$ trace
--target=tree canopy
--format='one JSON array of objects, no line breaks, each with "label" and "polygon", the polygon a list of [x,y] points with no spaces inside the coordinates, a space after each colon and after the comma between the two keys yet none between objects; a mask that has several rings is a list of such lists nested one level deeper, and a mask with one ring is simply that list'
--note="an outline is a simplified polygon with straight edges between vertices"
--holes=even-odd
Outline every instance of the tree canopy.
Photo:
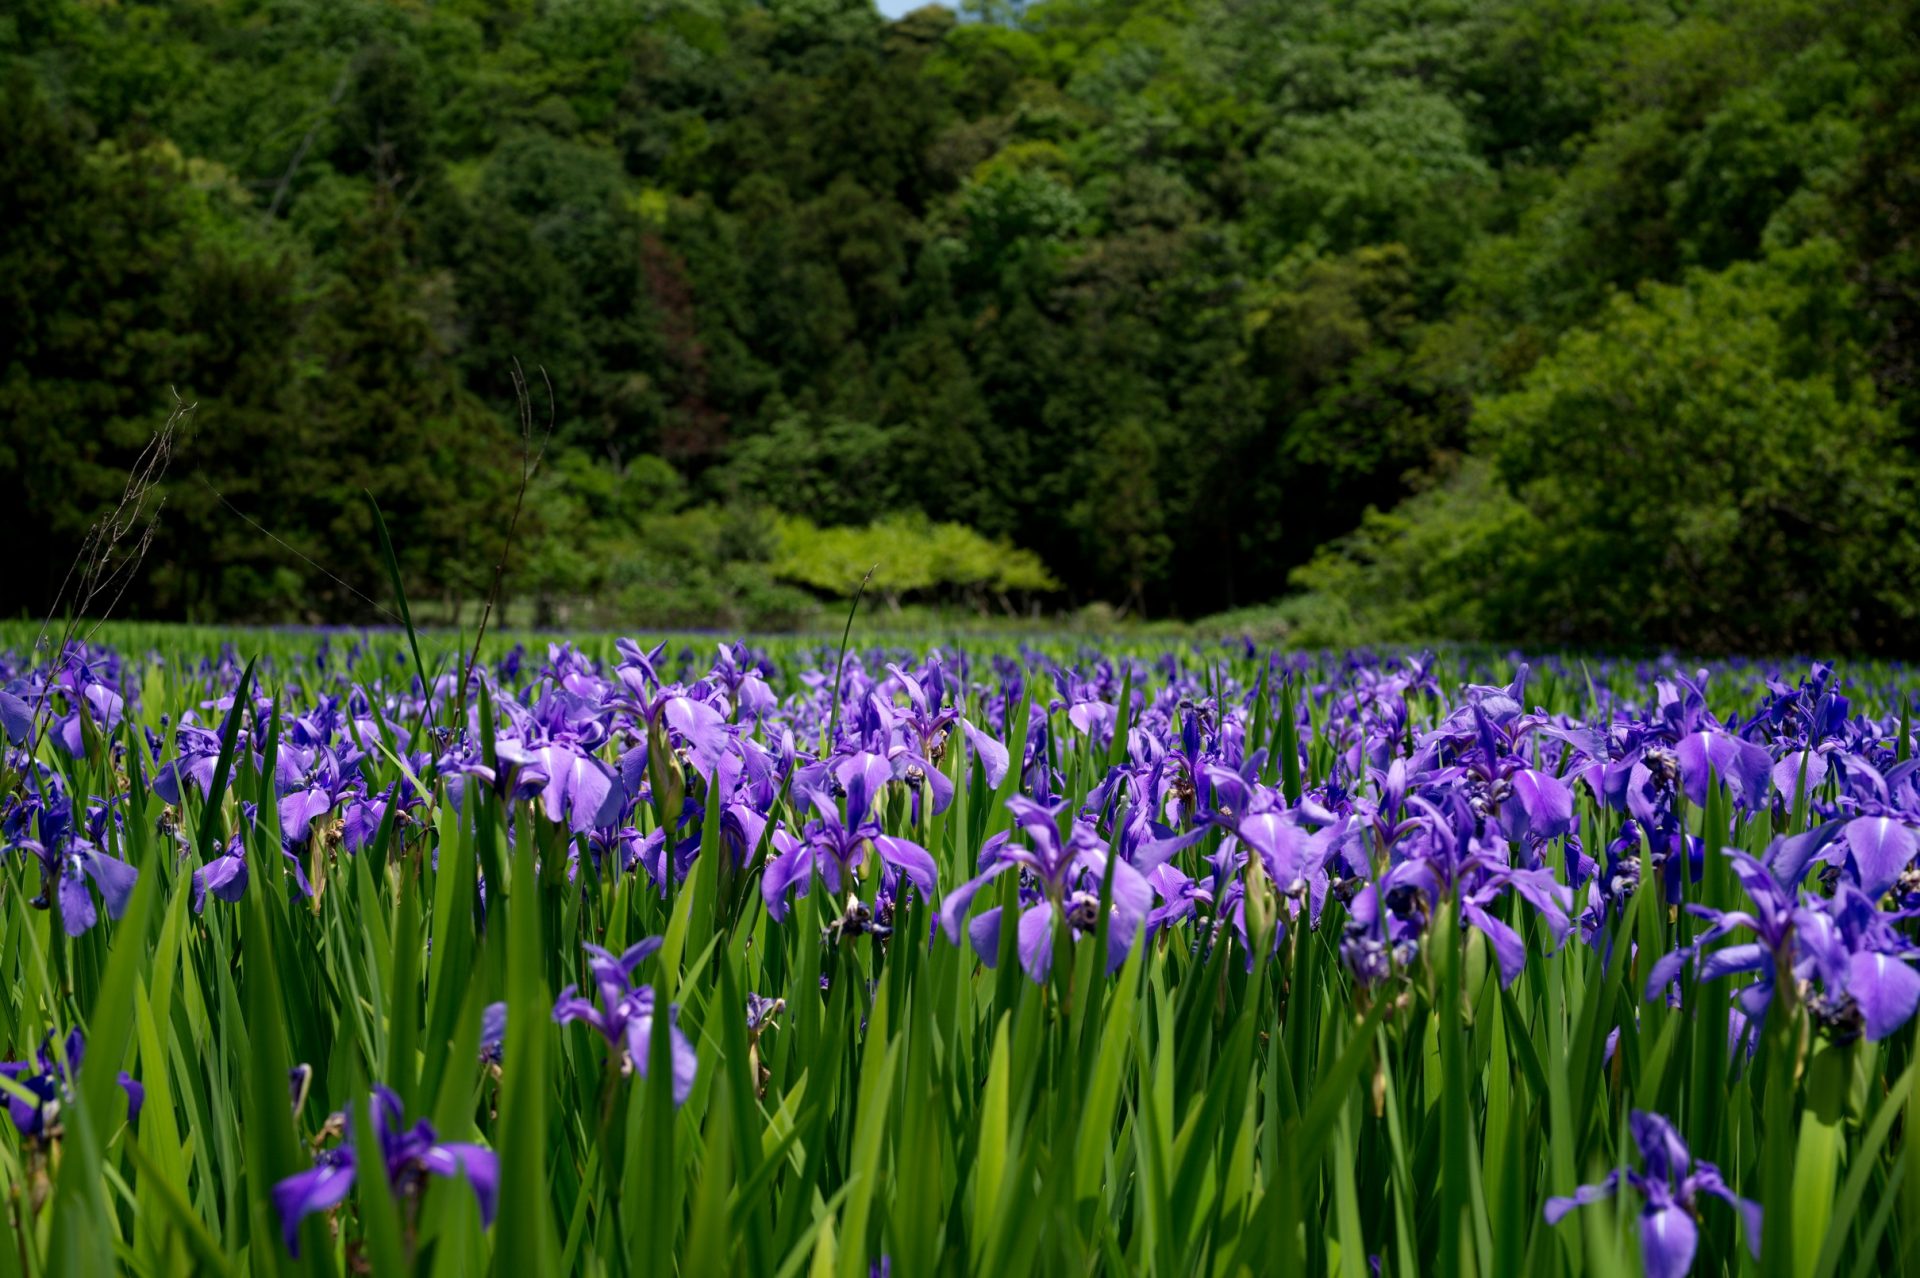
[{"label": "tree canopy", "polygon": [[1469,636],[1620,644],[1911,649],[1915,499],[1919,14],[1912,0],[1832,6],[1805,0],[973,0],[885,21],[866,0],[173,0],[21,0],[0,17],[0,465],[20,483],[0,522],[23,570],[19,610],[44,608],[81,536],[177,393],[196,405],[167,481],[165,526],[125,607],[159,617],[343,620],[366,615],[383,576],[362,488],[388,512],[410,591],[456,610],[486,590],[520,477],[516,360],[554,434],[508,581],[515,596],[666,624],[788,624],[852,585],[834,574],[883,544],[899,595],[1193,616],[1274,599],[1296,638]]}]

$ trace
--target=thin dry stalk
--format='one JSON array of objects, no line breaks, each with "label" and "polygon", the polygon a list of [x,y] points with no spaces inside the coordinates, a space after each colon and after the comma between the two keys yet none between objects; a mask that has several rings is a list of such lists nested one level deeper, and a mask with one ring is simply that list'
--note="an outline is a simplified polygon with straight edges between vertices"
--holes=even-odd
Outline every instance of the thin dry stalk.
[{"label": "thin dry stalk", "polygon": [[478,656],[491,614],[499,596],[528,488],[544,457],[555,424],[556,406],[551,381],[544,368],[540,367],[549,402],[548,421],[536,451],[533,441],[534,420],[531,399],[521,365],[515,359],[512,376],[520,420],[522,443],[522,472],[510,520],[479,621],[471,653],[461,673],[460,690],[463,698],[478,661]]},{"label": "thin dry stalk", "polygon": [[404,624],[401,617],[344,579],[302,552],[246,513],[206,480],[203,474],[193,476],[200,485],[232,513],[274,544],[338,586],[359,599],[396,626]]},{"label": "thin dry stalk", "polygon": [[[172,458],[174,439],[182,423],[195,408],[173,391],[174,408],[134,461],[117,505],[89,529],[51,605],[33,646],[36,653],[44,648],[55,617],[65,616],[55,655],[65,654],[76,637],[88,642],[116,607],[151,546],[166,499],[158,490]],[[29,749],[40,737],[43,715],[49,710],[54,679],[49,677],[36,702],[29,733]],[[91,618],[91,624],[82,636],[81,628]]]}]

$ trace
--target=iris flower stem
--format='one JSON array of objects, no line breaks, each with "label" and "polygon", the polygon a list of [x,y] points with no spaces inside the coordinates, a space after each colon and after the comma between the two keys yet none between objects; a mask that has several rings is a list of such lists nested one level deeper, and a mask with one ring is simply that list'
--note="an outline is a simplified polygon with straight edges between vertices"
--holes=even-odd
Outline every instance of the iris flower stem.
[{"label": "iris flower stem", "polygon": [[875,563],[865,574],[850,607],[836,661],[834,678],[830,694],[830,719],[825,747],[830,752],[837,733],[837,724],[841,703],[840,687],[844,672],[844,662],[852,625],[857,609],[866,589],[879,565]]}]

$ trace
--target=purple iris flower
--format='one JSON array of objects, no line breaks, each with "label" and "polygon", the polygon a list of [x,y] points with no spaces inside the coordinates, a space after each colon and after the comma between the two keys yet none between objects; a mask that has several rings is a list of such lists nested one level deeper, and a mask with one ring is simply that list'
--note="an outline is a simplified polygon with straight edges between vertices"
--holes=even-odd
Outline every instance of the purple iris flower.
[{"label": "purple iris flower", "polygon": [[229,904],[236,903],[244,897],[251,875],[244,832],[251,827],[266,847],[278,842],[285,863],[302,895],[311,899],[313,891],[301,859],[286,841],[258,828],[258,806],[250,802],[241,802],[241,822],[230,837],[224,850],[193,871],[191,882],[191,907],[196,914],[202,912],[209,894]]},{"label": "purple iris flower", "polygon": [[721,836],[734,857],[736,865],[744,866],[758,851],[768,820],[766,814],[748,802],[736,800],[725,804],[722,810],[721,823]]},{"label": "purple iris flower", "polygon": [[[1720,1198],[1735,1207],[1742,1217],[1750,1251],[1758,1259],[1762,1224],[1761,1206],[1732,1192],[1713,1163],[1695,1160],[1671,1123],[1661,1116],[1636,1109],[1630,1116],[1630,1130],[1645,1170],[1626,1172],[1626,1179],[1645,1199],[1638,1223],[1646,1278],[1681,1278],[1689,1271],[1698,1244],[1697,1209],[1702,1196]],[[1546,1223],[1555,1225],[1574,1209],[1609,1198],[1618,1190],[1621,1173],[1615,1170],[1599,1183],[1580,1187],[1573,1196],[1549,1198],[1544,1210]]]},{"label": "purple iris flower", "polygon": [[[1920,972],[1912,965],[1920,954],[1894,926],[1898,916],[1877,909],[1872,898],[1851,883],[1841,882],[1831,898],[1800,897],[1792,883],[1775,875],[1777,866],[1804,868],[1803,837],[1778,842],[1770,866],[1736,850],[1728,852],[1735,873],[1751,900],[1750,910],[1720,911],[1692,905],[1687,908],[1712,923],[1696,944],[1663,956],[1650,973],[1646,997],[1654,998],[1670,987],[1687,961],[1697,961],[1701,981],[1747,972],[1758,978],[1735,995],[1740,1011],[1752,1022],[1763,1019],[1775,992],[1776,976],[1784,964],[1805,988],[1808,1014],[1828,1036],[1842,1043],[1863,1034],[1871,1040],[1883,1039],[1903,1026],[1920,1008]],[[1711,950],[1706,947],[1735,931],[1749,931],[1756,939]]]},{"label": "purple iris flower", "polygon": [[1206,751],[1202,731],[1205,708],[1191,705],[1179,717],[1178,734],[1155,764],[1156,772],[1153,787],[1158,800],[1157,805],[1170,827],[1177,828],[1208,819],[1208,768],[1213,759]]},{"label": "purple iris flower", "polygon": [[1507,838],[1517,844],[1561,837],[1573,830],[1572,793],[1561,779],[1532,767],[1516,753],[1521,737],[1539,721],[1515,714],[1494,718],[1487,713],[1488,704],[1503,705],[1506,695],[1487,697],[1469,707],[1475,750],[1467,754],[1461,765],[1469,778],[1476,815],[1494,817]]},{"label": "purple iris flower", "polygon": [[505,1002],[495,1002],[487,1006],[483,1012],[479,1049],[480,1059],[483,1063],[497,1066],[503,1064],[507,1008]]},{"label": "purple iris flower", "polygon": [[497,757],[503,762],[520,766],[522,781],[535,784],[545,812],[554,822],[565,822],[576,835],[617,822],[627,795],[614,769],[574,742],[552,741],[537,744],[503,737],[496,742]]},{"label": "purple iris flower", "polygon": [[[652,1035],[656,1018],[656,998],[653,986],[633,984],[632,971],[662,946],[663,938],[651,937],[637,943],[618,956],[590,943],[582,946],[590,956],[589,964],[601,1006],[577,995],[576,984],[562,990],[554,1006],[553,1020],[562,1024],[583,1019],[617,1049],[624,1050],[627,1066],[646,1078],[649,1069]],[[691,1044],[677,1024],[678,1004],[667,1007],[674,1104],[683,1104],[690,1094],[697,1073],[697,1059]]]},{"label": "purple iris flower", "polygon": [[91,664],[77,651],[72,651],[54,684],[54,688],[63,695],[69,707],[68,712],[53,724],[55,740],[72,756],[79,757],[85,754],[85,725],[91,725],[100,735],[109,735],[120,725],[125,709],[124,698],[94,671]]},{"label": "purple iris flower", "polygon": [[[1489,908],[1507,891],[1519,896],[1541,917],[1557,946],[1571,932],[1571,892],[1546,869],[1509,866],[1501,848],[1488,848],[1477,838],[1485,817],[1466,793],[1458,790],[1429,799],[1415,794],[1405,800],[1413,824],[1395,847],[1395,864],[1377,880],[1381,896],[1393,914],[1424,919],[1431,915],[1432,904],[1457,892],[1462,922],[1483,934],[1492,947],[1499,966],[1503,985],[1510,985],[1524,966],[1527,951],[1521,935]],[[1381,936],[1375,939],[1391,946],[1394,938]]]},{"label": "purple iris flower", "polygon": [[1526,952],[1524,941],[1517,932],[1489,912],[1488,908],[1501,894],[1510,892],[1522,899],[1542,921],[1556,947],[1564,943],[1573,926],[1567,911],[1571,905],[1571,892],[1546,869],[1498,868],[1489,871],[1474,890],[1465,894],[1461,901],[1462,919],[1487,936],[1495,952],[1503,986],[1511,985],[1524,967]]},{"label": "purple iris flower", "polygon": [[1920,954],[1895,928],[1895,916],[1879,910],[1868,896],[1844,881],[1831,898],[1820,901],[1817,909],[1796,911],[1795,932],[1799,957],[1794,971],[1802,982],[1814,977],[1818,984],[1807,993],[1808,1012],[1817,1025],[1836,1041],[1845,1042],[1858,1032],[1877,1042],[1902,1028],[1920,1008],[1920,972],[1912,965]]},{"label": "purple iris flower", "polygon": [[[50,1031],[32,1059],[14,1062],[0,1062],[0,1074],[32,1097],[32,1101],[10,1092],[5,1096],[8,1114],[22,1138],[41,1143],[60,1135],[59,1111],[76,1100],[73,1086],[84,1056],[84,1039],[79,1028],[72,1029],[56,1050]],[[136,1123],[145,1098],[145,1087],[125,1071],[120,1071],[116,1080],[128,1097],[128,1123]]]},{"label": "purple iris flower", "polygon": [[183,723],[176,731],[177,756],[154,773],[152,788],[167,804],[178,806],[182,799],[183,781],[194,783],[205,798],[210,793],[220,751],[220,738],[216,731]]},{"label": "purple iris flower", "polygon": [[975,895],[988,883],[1009,869],[1028,871],[1036,881],[1039,899],[1024,908],[1018,921],[1018,948],[1021,965],[1033,981],[1044,982],[1051,966],[1054,928],[1062,919],[1076,937],[1106,925],[1110,972],[1126,960],[1135,932],[1145,923],[1154,899],[1152,886],[1138,870],[1123,860],[1112,858],[1111,907],[1104,922],[1100,917],[1100,895],[1109,864],[1110,851],[1089,820],[1077,819],[1064,839],[1057,824],[1066,805],[1041,803],[1020,794],[1007,801],[1025,845],[1011,841],[1011,831],[989,839],[980,856],[980,873],[951,891],[940,905],[940,923],[952,943],[959,944],[962,923],[981,961],[994,966],[999,954],[1002,908],[997,906],[968,921],[967,916]]},{"label": "purple iris flower", "polygon": [[1757,745],[1722,730],[1705,728],[1687,734],[1678,741],[1674,750],[1680,768],[1682,788],[1688,799],[1697,806],[1705,806],[1710,778],[1716,777],[1730,788],[1737,803],[1751,811],[1759,811],[1766,802],[1773,764],[1766,751]]},{"label": "purple iris flower", "polygon": [[1145,876],[1162,904],[1154,908],[1146,918],[1146,927],[1149,937],[1179,921],[1197,921],[1202,908],[1211,911],[1214,904],[1214,893],[1204,884],[1196,881],[1171,864],[1160,864]]},{"label": "purple iris flower", "polygon": [[202,913],[208,894],[228,903],[237,903],[244,895],[249,879],[242,831],[236,830],[231,837],[225,850],[194,871],[191,882],[191,905],[195,914]]},{"label": "purple iris flower", "polygon": [[[887,711],[900,743],[886,745],[886,753],[912,794],[915,824],[919,824],[922,785],[931,792],[933,813],[943,812],[954,797],[954,784],[936,764],[944,750],[950,725],[960,717],[952,707],[940,709],[917,678],[892,663],[888,668],[907,694],[909,705],[905,715]],[[877,693],[869,700],[877,706],[884,705]]]},{"label": "purple iris flower", "polygon": [[313,1074],[312,1066],[301,1062],[288,1070],[289,1097],[292,1110],[296,1117],[300,1114],[310,1092]]},{"label": "purple iris flower", "polygon": [[1404,891],[1383,893],[1377,885],[1370,884],[1360,889],[1348,904],[1349,918],[1339,947],[1342,958],[1361,986],[1374,986],[1387,978],[1393,970],[1410,968],[1418,956],[1421,938],[1427,923],[1424,897]]},{"label": "purple iris flower", "polygon": [[[372,1123],[389,1184],[397,1196],[407,1197],[421,1192],[429,1175],[450,1178],[464,1174],[478,1197],[483,1226],[491,1224],[498,1202],[499,1162],[495,1152],[477,1144],[439,1141],[434,1127],[424,1118],[407,1128],[398,1096],[384,1085],[373,1088]],[[351,1141],[352,1123],[345,1123],[348,1139],[340,1146],[317,1154],[314,1168],[279,1181],[271,1189],[271,1202],[279,1217],[288,1251],[298,1257],[298,1225],[308,1214],[330,1211],[344,1202],[356,1179],[357,1153]]]},{"label": "purple iris flower", "polygon": [[771,917],[784,920],[790,895],[805,895],[816,868],[830,893],[846,891],[870,846],[891,869],[910,880],[929,902],[937,899],[937,868],[931,856],[916,843],[884,834],[873,809],[880,792],[893,776],[886,758],[865,752],[841,759],[831,772],[846,793],[846,813],[843,820],[838,804],[823,789],[811,789],[806,796],[816,814],[797,837],[780,828],[770,835],[777,854],[770,859],[762,877],[762,893]]},{"label": "purple iris flower", "polygon": [[345,720],[336,697],[320,696],[310,711],[289,717],[287,737],[292,744],[302,747],[329,746]]},{"label": "purple iris flower", "polygon": [[1111,834],[1113,846],[1122,859],[1146,876],[1168,863],[1178,853],[1204,840],[1216,827],[1228,829],[1231,844],[1237,814],[1248,810],[1243,808],[1217,811],[1214,825],[1199,825],[1181,834],[1153,818],[1153,789],[1156,769],[1151,764],[1114,767],[1107,779],[1089,793],[1078,814],[1092,821],[1100,834]]},{"label": "purple iris flower", "polygon": [[760,664],[741,642],[719,645],[717,658],[711,676],[723,686],[740,714],[759,720],[775,709],[777,702],[763,675]]},{"label": "purple iris flower", "polygon": [[15,745],[26,746],[32,731],[33,709],[29,699],[21,696],[15,689],[0,689],[0,727],[3,727],[7,738]]},{"label": "purple iris flower", "polygon": [[1765,681],[1770,695],[1755,719],[1782,733],[1795,733],[1814,746],[1842,731],[1847,721],[1851,706],[1849,700],[1834,689],[1835,670],[1830,663],[1815,662],[1797,687],[1791,687],[1772,677]]},{"label": "purple iris flower", "polygon": [[[1646,990],[1648,1000],[1661,996],[1678,977],[1685,964],[1701,955],[1698,977],[1703,981],[1743,972],[1758,973],[1760,982],[1742,989],[1736,997],[1742,1010],[1751,1020],[1762,1018],[1770,1001],[1779,958],[1791,952],[1794,922],[1798,907],[1794,889],[1780,880],[1770,866],[1739,850],[1728,850],[1732,871],[1747,893],[1752,906],[1749,910],[1722,911],[1690,903],[1687,910],[1711,924],[1695,943],[1661,957],[1650,970]],[[1752,933],[1756,940],[1709,951],[1709,946],[1740,929]]]},{"label": "purple iris flower", "polygon": [[650,650],[641,649],[633,639],[621,638],[616,640],[616,649],[622,657],[620,665],[632,669],[636,678],[656,686],[664,682],[659,672],[666,645],[665,640]]},{"label": "purple iris flower", "polygon": [[280,751],[276,767],[277,804],[283,837],[297,844],[307,838],[313,821],[329,814],[339,805],[360,792],[357,770],[358,756],[350,752],[344,759],[327,746],[301,747],[290,743]]},{"label": "purple iris flower", "polygon": [[87,885],[90,881],[99,891],[110,917],[118,919],[127,908],[139,871],[102,851],[92,840],[74,829],[72,801],[56,778],[46,783],[45,790],[17,802],[0,828],[9,845],[7,850],[29,853],[41,862],[42,892],[30,903],[43,910],[51,905],[51,894],[57,891],[63,927],[69,936],[80,936],[95,926],[99,915]]},{"label": "purple iris flower", "polygon": [[137,1125],[140,1113],[144,1106],[146,1092],[143,1085],[124,1069],[117,1073],[116,1082],[128,1096],[128,1121],[130,1125]]},{"label": "purple iris flower", "polygon": [[1084,678],[1071,668],[1056,666],[1050,671],[1060,699],[1054,704],[1066,710],[1069,723],[1097,748],[1107,748],[1117,723],[1118,709],[1114,704],[1101,698],[1101,689],[1097,684]]},{"label": "purple iris flower", "polygon": [[1248,855],[1258,857],[1262,869],[1281,899],[1282,914],[1275,917],[1271,945],[1278,948],[1290,923],[1305,907],[1316,922],[1329,891],[1328,863],[1359,829],[1348,817],[1317,810],[1317,805],[1303,805],[1302,809],[1331,819],[1331,826],[1318,832],[1303,828],[1278,793],[1218,764],[1208,764],[1204,773],[1213,796],[1213,807],[1201,814],[1205,823],[1186,834],[1150,844],[1131,860],[1136,867],[1156,874],[1165,858],[1189,845],[1210,828],[1227,832],[1218,849],[1207,859],[1214,866],[1213,888],[1220,892],[1220,911],[1230,919],[1243,944],[1248,943],[1245,883],[1239,872]]},{"label": "purple iris flower", "polygon": [[1791,808],[1799,801],[1804,777],[1804,792],[1810,799],[1827,781],[1830,771],[1830,766],[1827,754],[1817,750],[1794,750],[1785,754],[1772,768],[1772,780],[1785,808]]},{"label": "purple iris flower", "polygon": [[[549,689],[530,710],[507,694],[495,701],[508,720],[496,741],[496,755],[502,767],[495,781],[512,800],[537,797],[550,820],[565,823],[575,835],[618,824],[631,795],[623,777],[597,754],[610,738],[609,721],[617,711],[601,682],[574,670],[565,676],[570,685]],[[476,758],[459,758],[453,764],[460,773],[487,777],[487,768]]]},{"label": "purple iris flower", "polygon": [[[615,672],[621,686],[610,699],[608,705],[632,713],[646,728],[649,737],[658,732],[670,743],[677,736],[693,769],[710,780],[723,758],[735,741],[724,714],[707,699],[715,695],[710,689],[704,698],[691,690],[661,681],[657,668],[660,648],[646,654],[624,640],[619,648],[625,659]],[[645,770],[645,755],[641,757],[641,772]]]},{"label": "purple iris flower", "polygon": [[[705,800],[721,804],[720,832],[738,867],[744,867],[758,854],[768,821],[767,813],[778,796],[783,769],[791,763],[750,738],[738,741],[737,750],[726,752],[714,774]],[[704,804],[686,804],[687,808],[699,806],[704,817]]]},{"label": "purple iris flower", "polygon": [[403,790],[400,782],[396,780],[383,792],[372,794],[352,794],[347,797],[342,815],[341,844],[348,853],[357,855],[371,846],[386,818],[389,808],[398,802],[401,814],[423,807],[423,800],[410,784]]},{"label": "purple iris flower", "polygon": [[1890,816],[1858,816],[1845,824],[1840,832],[1848,850],[1849,864],[1861,893],[1876,901],[1897,884],[1911,866],[1920,847],[1920,838],[1911,826]]},{"label": "purple iris flower", "polygon": [[957,721],[970,748],[982,767],[984,777],[989,787],[997,788],[1004,779],[1010,766],[1010,752],[1008,747],[976,726],[965,717],[961,717]]},{"label": "purple iris flower", "polygon": [[[645,834],[630,826],[608,832],[596,831],[589,839],[589,851],[602,851],[595,863],[618,873],[629,873],[642,868],[656,885],[663,899],[670,882],[683,882],[690,872],[699,850],[704,809],[699,803],[683,804],[679,829],[671,843],[665,830],[656,829]],[[728,828],[723,816],[722,833]]]},{"label": "purple iris flower", "polygon": [[785,1009],[785,1003],[783,999],[761,995],[750,991],[747,996],[747,1026],[750,1034],[756,1038],[770,1026],[775,1016]]}]

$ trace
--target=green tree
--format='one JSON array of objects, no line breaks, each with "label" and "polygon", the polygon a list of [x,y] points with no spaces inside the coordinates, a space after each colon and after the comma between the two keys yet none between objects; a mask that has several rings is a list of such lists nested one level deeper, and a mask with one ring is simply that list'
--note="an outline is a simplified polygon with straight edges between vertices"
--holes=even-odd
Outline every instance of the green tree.
[{"label": "green tree", "polygon": [[[309,334],[316,371],[308,389],[305,430],[314,452],[303,481],[277,513],[316,533],[317,559],[349,582],[378,583],[385,572],[363,491],[375,496],[394,535],[403,575],[424,593],[441,595],[451,608],[484,592],[519,470],[519,445],[504,428],[504,411],[486,406],[460,384],[448,340],[458,327],[451,301],[419,267],[414,227],[389,185],[379,184],[346,228],[351,251],[323,294]],[[322,615],[352,613],[359,607],[328,579],[308,583],[315,594],[308,604]]]},{"label": "green tree", "polygon": [[1088,459],[1083,488],[1068,517],[1080,533],[1104,585],[1117,588],[1123,604],[1144,612],[1148,604],[1148,586],[1164,573],[1172,547],[1156,482],[1160,453],[1152,432],[1139,417],[1124,417],[1103,430]]},{"label": "green tree", "polygon": [[1572,333],[1511,392],[1480,404],[1474,427],[1493,469],[1469,465],[1432,496],[1414,498],[1391,517],[1379,516],[1296,578],[1319,593],[1319,609],[1360,613],[1357,624],[1403,637],[1495,634],[1534,641],[1611,645],[1654,643],[1695,651],[1869,650],[1900,646],[1919,608],[1908,587],[1920,565],[1915,466],[1870,378],[1837,244],[1819,239],[1797,249],[1614,300],[1598,324]]},{"label": "green tree", "polygon": [[1616,300],[1597,327],[1573,334],[1512,393],[1484,404],[1476,423],[1494,460],[1542,529],[1526,573],[1538,614],[1535,633],[1616,643],[1640,639],[1702,650],[1802,648],[1823,640],[1853,649],[1892,642],[1917,606],[1906,586],[1916,567],[1912,461],[1898,447],[1894,416],[1878,401],[1849,311],[1840,252],[1829,240],[1767,260],[1689,277],[1683,286],[1651,285],[1635,300]]},{"label": "green tree", "polygon": [[[0,471],[16,478],[16,497],[0,514],[0,528],[14,553],[12,606],[36,611],[49,606],[87,528],[120,498],[130,465],[174,406],[170,391],[199,406],[178,440],[168,480],[157,495],[166,505],[146,569],[134,579],[122,607],[149,614],[256,616],[288,608],[302,575],[252,532],[235,533],[236,519],[211,492],[258,488],[278,496],[292,489],[303,450],[298,442],[292,333],[297,320],[293,273],[281,246],[259,235],[230,176],[149,135],[87,146],[18,69],[6,79],[0,125],[0,299]],[[287,468],[263,466],[261,459],[278,455]]]}]

